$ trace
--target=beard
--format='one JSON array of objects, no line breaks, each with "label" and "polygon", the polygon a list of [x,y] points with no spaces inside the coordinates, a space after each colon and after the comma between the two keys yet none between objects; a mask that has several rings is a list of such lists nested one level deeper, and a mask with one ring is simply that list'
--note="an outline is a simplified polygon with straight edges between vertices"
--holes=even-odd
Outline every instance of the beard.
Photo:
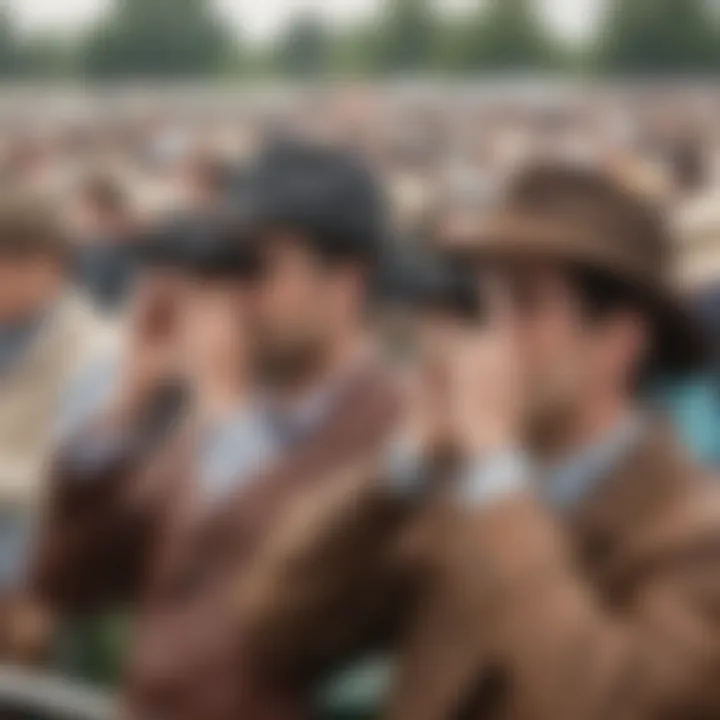
[{"label": "beard", "polygon": [[575,403],[570,398],[564,399],[557,397],[552,400],[547,397],[538,402],[530,403],[527,412],[525,422],[525,437],[529,447],[539,458],[551,458],[563,450],[568,440],[572,435],[574,425],[577,415]]}]

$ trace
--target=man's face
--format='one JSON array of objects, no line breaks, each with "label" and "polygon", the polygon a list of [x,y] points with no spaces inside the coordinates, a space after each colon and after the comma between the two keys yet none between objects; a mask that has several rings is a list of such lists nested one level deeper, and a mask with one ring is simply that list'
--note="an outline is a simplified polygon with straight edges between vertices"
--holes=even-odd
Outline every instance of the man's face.
[{"label": "man's face", "polygon": [[270,234],[259,241],[262,251],[261,270],[250,295],[249,310],[249,321],[257,369],[269,382],[292,382],[299,377],[315,372],[322,363],[337,332],[354,319],[359,288],[352,270],[330,266],[311,249],[302,237],[280,232]]},{"label": "man's face", "polygon": [[584,319],[582,306],[570,283],[561,271],[550,265],[529,265],[510,269],[508,273],[512,299],[516,312],[520,356],[524,361],[528,418],[528,431],[531,437],[542,444],[546,435],[552,435],[575,415],[583,402],[594,377],[592,351],[593,345],[592,330]]},{"label": "man's face", "polygon": [[510,269],[507,273],[516,314],[520,358],[524,363],[528,409],[528,433],[540,445],[557,442],[580,417],[587,416],[588,403],[603,403],[606,398],[621,399],[632,392],[635,375],[648,347],[648,327],[641,313],[631,310],[616,310],[601,317],[591,315],[584,306],[579,292],[563,268],[551,265],[530,264]]},{"label": "man's face", "polygon": [[244,311],[246,303],[246,290],[242,283],[227,279],[193,277],[184,279],[182,295],[182,308],[179,325],[179,342],[186,370],[192,375],[207,375],[218,374],[226,379],[246,371],[246,337]]},{"label": "man's face", "polygon": [[58,259],[47,256],[33,255],[0,255],[0,323],[10,323],[17,322],[49,309],[61,290],[64,280],[62,262]]}]

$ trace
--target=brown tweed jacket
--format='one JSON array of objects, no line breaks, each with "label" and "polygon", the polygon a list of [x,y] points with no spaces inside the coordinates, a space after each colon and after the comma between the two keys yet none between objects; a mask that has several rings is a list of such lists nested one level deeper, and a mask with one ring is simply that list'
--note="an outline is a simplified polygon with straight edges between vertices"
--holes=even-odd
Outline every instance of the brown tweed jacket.
[{"label": "brown tweed jacket", "polygon": [[[283,524],[288,536],[278,539],[249,577],[253,583],[242,605],[258,654],[277,672],[297,672],[308,658],[333,659],[371,639],[363,630],[372,625],[370,614],[379,610],[364,597],[393,598],[399,605],[383,618],[395,632],[386,636],[396,650],[398,674],[386,714],[393,720],[455,720],[497,718],[512,720],[720,719],[720,496],[664,429],[649,435],[606,483],[569,514],[560,516],[528,493],[476,509],[463,508],[446,497],[438,497],[423,509],[393,516],[404,528],[378,534],[377,527],[394,502],[361,470],[343,493],[335,492],[305,509],[305,518]],[[309,581],[301,593],[297,584],[300,574]]]},{"label": "brown tweed jacket", "polygon": [[43,597],[67,612],[87,612],[107,603],[131,602],[138,612],[136,639],[128,674],[126,715],[133,720],[234,720],[241,718],[266,720],[306,718],[305,696],[296,688],[263,681],[244,649],[243,628],[237,621],[234,605],[237,576],[275,531],[282,509],[296,502],[299,495],[332,480],[343,464],[373,451],[393,426],[396,410],[395,393],[383,370],[376,367],[362,372],[348,386],[314,434],[248,483],[244,481],[234,497],[208,509],[199,499],[194,474],[197,432],[186,428],[141,464],[120,461],[101,477],[74,477],[61,451],[56,462],[46,525],[38,553],[34,584]]}]

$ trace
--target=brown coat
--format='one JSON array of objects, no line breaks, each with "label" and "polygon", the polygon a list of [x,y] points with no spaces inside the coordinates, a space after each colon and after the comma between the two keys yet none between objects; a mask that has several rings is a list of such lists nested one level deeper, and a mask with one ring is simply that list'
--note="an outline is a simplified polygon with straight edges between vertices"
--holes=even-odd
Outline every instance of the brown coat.
[{"label": "brown coat", "polygon": [[306,717],[305,697],[295,689],[262,682],[243,649],[243,631],[231,609],[238,574],[276,528],[279,511],[296,500],[298,493],[333,479],[343,463],[371,451],[389,431],[396,413],[395,395],[383,373],[376,368],[362,373],[346,389],[314,435],[240,489],[234,497],[207,511],[198,500],[194,475],[196,435],[192,430],[180,432],[142,472],[130,462],[101,477],[77,479],[59,455],[44,536],[40,543],[35,582],[42,595],[66,611],[84,612],[108,603],[129,602],[139,609],[137,640],[129,670],[126,713],[133,720],[151,718],[178,720],[269,720]]},{"label": "brown coat", "polygon": [[[387,532],[385,547],[369,546],[375,558],[375,595],[401,597],[402,604],[391,617],[397,628],[398,675],[387,714],[393,720],[455,720],[497,718],[505,720],[619,720],[720,718],[720,498],[671,438],[661,430],[651,433],[605,484],[568,516],[552,513],[531,495],[519,495],[476,510],[461,508],[444,497],[409,515],[400,534]],[[355,518],[355,528],[370,528],[390,499],[360,474],[347,486],[355,489],[351,508],[338,497],[328,500],[325,516],[317,506],[306,511],[313,524],[305,523],[305,536],[295,528],[295,537],[278,541],[251,576],[257,584],[246,610],[253,618],[255,649],[271,648],[265,659],[279,670],[301,665],[303,656],[326,651],[321,642],[338,628],[367,625],[367,603],[356,604],[340,589],[356,586],[359,575],[331,551],[344,535],[342,514]],[[275,594],[282,564],[313,579],[312,592]],[[353,567],[365,567],[363,583],[372,577],[372,561],[357,549]],[[284,587],[294,588],[293,574],[284,573]],[[342,613],[332,611],[340,598],[346,599]],[[393,573],[381,572],[391,563]]]}]

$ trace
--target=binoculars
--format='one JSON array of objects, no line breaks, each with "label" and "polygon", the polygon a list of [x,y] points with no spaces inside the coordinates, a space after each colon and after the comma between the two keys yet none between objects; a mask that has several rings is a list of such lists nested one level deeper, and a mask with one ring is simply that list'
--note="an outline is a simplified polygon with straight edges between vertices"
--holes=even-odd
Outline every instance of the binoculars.
[{"label": "binoculars", "polygon": [[138,258],[141,265],[158,268],[176,269],[189,274],[205,277],[248,277],[257,273],[259,266],[258,252],[247,240],[241,223],[231,217],[218,217],[196,216],[172,219],[150,229],[138,244]]},{"label": "binoculars", "polygon": [[394,247],[386,257],[382,265],[377,286],[377,293],[380,303],[407,307],[414,310],[443,312],[464,322],[480,323],[484,316],[481,297],[475,276],[467,265],[449,254],[414,246],[407,247]]}]

